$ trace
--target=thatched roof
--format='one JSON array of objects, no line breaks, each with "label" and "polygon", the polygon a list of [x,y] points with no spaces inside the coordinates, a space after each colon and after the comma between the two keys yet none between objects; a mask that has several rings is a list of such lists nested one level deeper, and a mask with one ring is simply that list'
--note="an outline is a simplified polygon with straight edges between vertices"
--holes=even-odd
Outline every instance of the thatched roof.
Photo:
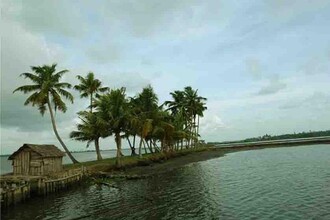
[{"label": "thatched roof", "polygon": [[24,144],[24,145],[11,155],[10,155],[8,159],[10,160],[14,159],[17,154],[18,154],[23,150],[27,148],[31,149],[31,150],[40,155],[40,156],[44,158],[53,157],[61,157],[65,156],[65,153],[63,152],[54,145],[44,145],[28,144]]}]

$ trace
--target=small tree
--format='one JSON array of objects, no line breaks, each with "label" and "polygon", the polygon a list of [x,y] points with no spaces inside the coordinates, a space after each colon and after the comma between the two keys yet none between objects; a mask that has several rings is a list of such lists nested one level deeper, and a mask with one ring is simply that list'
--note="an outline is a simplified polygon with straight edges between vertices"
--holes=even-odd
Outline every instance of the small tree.
[{"label": "small tree", "polygon": [[128,126],[129,122],[129,117],[127,107],[128,109],[128,102],[126,98],[125,88],[118,89],[112,90],[108,93],[100,96],[95,102],[96,109],[96,113],[98,117],[98,123],[102,126],[106,127],[108,135],[114,134],[117,148],[117,156],[116,163],[117,167],[121,167],[121,154],[122,156],[121,147],[121,132],[125,132]]},{"label": "small tree", "polygon": [[90,143],[94,142],[97,158],[97,160],[102,160],[102,157],[100,152],[99,141],[100,137],[104,136],[104,129],[101,128],[97,123],[97,117],[95,113],[87,112],[88,111],[83,111],[78,113],[81,123],[77,124],[77,131],[73,131],[70,133],[70,137],[76,140],[81,141],[87,142],[87,147],[89,147]]}]

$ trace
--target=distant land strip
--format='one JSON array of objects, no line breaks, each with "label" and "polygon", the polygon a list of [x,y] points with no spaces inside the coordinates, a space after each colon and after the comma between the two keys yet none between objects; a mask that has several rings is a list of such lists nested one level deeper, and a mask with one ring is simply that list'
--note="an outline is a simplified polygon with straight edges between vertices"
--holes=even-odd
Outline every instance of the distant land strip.
[{"label": "distant land strip", "polygon": [[215,147],[223,148],[238,147],[256,146],[260,146],[279,145],[287,145],[306,144],[321,144],[325,143],[326,144],[330,144],[330,136],[322,136],[324,137],[320,137],[300,138],[288,139],[274,140],[264,141],[246,142],[242,142],[222,143],[214,143]]}]

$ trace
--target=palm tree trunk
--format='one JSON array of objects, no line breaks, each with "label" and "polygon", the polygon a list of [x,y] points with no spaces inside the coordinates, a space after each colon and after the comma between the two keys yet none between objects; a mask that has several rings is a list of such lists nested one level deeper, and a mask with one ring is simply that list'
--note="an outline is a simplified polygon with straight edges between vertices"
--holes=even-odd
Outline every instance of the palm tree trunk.
[{"label": "palm tree trunk", "polygon": [[139,146],[139,157],[142,158],[142,145],[143,139],[141,136]]},{"label": "palm tree trunk", "polygon": [[200,121],[200,117],[198,114],[197,118],[198,116],[197,123],[197,138],[199,135],[199,127]]},{"label": "palm tree trunk", "polygon": [[97,160],[102,160],[102,157],[100,152],[99,143],[99,138],[96,138],[94,142],[95,142],[95,147],[97,156]]},{"label": "palm tree trunk", "polygon": [[198,140],[197,133],[196,118],[196,113],[194,116],[193,122],[194,136],[195,136],[194,139],[194,146],[193,147],[195,148],[197,144],[197,138]]},{"label": "palm tree trunk", "polygon": [[136,133],[133,137],[133,147],[135,150],[136,137]]},{"label": "palm tree trunk", "polygon": [[149,153],[147,151],[147,149],[145,145],[145,141],[143,141],[144,151],[145,149],[145,154]]},{"label": "palm tree trunk", "polygon": [[117,147],[117,155],[116,162],[116,166],[119,167],[121,166],[121,158],[122,154],[121,149],[121,140],[120,133],[116,133],[115,136],[115,140]]},{"label": "palm tree trunk", "polygon": [[131,151],[131,156],[135,156],[136,155],[135,148],[136,147],[132,146],[131,142],[129,138],[130,137],[126,137],[127,140],[129,144]]},{"label": "palm tree trunk", "polygon": [[154,147],[156,153],[161,151],[157,145],[155,141],[152,141],[152,143]]},{"label": "palm tree trunk", "polygon": [[47,103],[51,118],[52,125],[55,135],[60,143],[64,149],[66,153],[72,161],[75,165],[75,163],[79,163],[72,155],[71,153],[66,146],[60,137],[57,130],[54,117],[53,111],[50,104],[49,98],[48,97]]},{"label": "palm tree trunk", "polygon": [[149,142],[147,141],[145,141],[148,148],[151,154],[152,152],[153,154],[152,145],[151,147],[151,142],[150,141],[152,140],[149,140]]}]

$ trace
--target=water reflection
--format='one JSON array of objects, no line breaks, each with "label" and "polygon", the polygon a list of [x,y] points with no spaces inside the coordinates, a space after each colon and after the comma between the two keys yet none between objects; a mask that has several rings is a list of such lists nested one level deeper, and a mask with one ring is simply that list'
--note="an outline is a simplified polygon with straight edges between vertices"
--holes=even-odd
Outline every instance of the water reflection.
[{"label": "water reflection", "polygon": [[118,181],[114,183],[121,189],[110,188],[106,186],[81,186],[73,190],[48,197],[35,199],[25,204],[19,205],[9,212],[2,213],[2,219],[140,219],[274,219],[330,219],[330,145],[325,145],[311,146],[270,149],[233,153],[224,157],[196,163],[162,174],[147,179],[132,181]]}]

